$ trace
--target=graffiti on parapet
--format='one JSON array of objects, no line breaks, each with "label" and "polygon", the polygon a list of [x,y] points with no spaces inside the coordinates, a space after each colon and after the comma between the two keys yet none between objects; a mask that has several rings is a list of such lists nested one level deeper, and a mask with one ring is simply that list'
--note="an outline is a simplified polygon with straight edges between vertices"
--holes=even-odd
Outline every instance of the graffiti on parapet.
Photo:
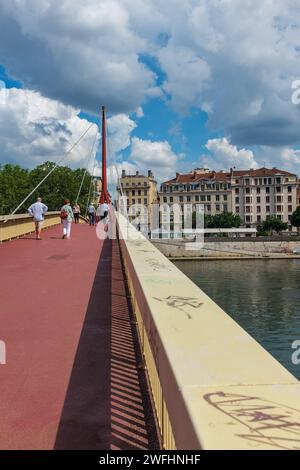
[{"label": "graffiti on parapet", "polygon": [[5,365],[6,363],[6,345],[4,341],[0,340],[0,365]]},{"label": "graffiti on parapet", "polygon": [[[270,446],[279,449],[300,450],[300,410],[255,396],[226,393],[222,391],[212,393],[206,394],[202,397],[207,401],[207,403],[226,415],[231,420],[230,425],[236,436],[248,441],[249,443],[258,447],[261,444]],[[237,426],[234,429],[233,425]]]},{"label": "graffiti on parapet", "polygon": [[186,315],[188,319],[192,319],[192,315],[185,309],[188,307],[192,307],[190,308],[196,309],[200,308],[202,306],[202,302],[198,299],[189,297],[176,296],[172,295],[174,296],[170,296],[160,299],[162,298],[152,297],[156,300],[161,302],[165,302],[168,306],[176,309],[182,312]]},{"label": "graffiti on parapet", "polygon": [[161,272],[170,272],[171,270],[171,268],[167,265],[162,262],[159,261],[151,258],[146,258],[145,261],[154,271]]}]

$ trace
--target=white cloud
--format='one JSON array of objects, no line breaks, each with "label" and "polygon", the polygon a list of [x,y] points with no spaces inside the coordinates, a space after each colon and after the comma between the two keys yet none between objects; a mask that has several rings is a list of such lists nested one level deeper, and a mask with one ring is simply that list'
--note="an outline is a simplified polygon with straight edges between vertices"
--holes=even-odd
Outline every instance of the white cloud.
[{"label": "white cloud", "polygon": [[3,0],[0,5],[0,51],[3,62],[10,74],[19,77],[27,87],[37,89],[47,96],[88,111],[97,112],[100,104],[106,104],[110,112],[123,112],[134,111],[140,104],[149,88],[154,87],[155,75],[139,61],[139,54],[146,46],[144,40],[130,28],[130,14],[121,0],[50,0]]},{"label": "white cloud", "polygon": [[132,131],[136,128],[136,123],[125,114],[119,114],[113,116],[107,120],[108,146],[112,157],[121,151],[127,148],[130,144],[130,135]]},{"label": "white cloud", "polygon": [[253,152],[244,148],[240,149],[230,143],[226,137],[221,139],[211,139],[207,141],[206,148],[210,151],[211,156],[202,155],[201,160],[201,165],[207,166],[211,169],[216,170],[220,170],[224,169],[227,170],[232,167],[239,169],[257,168],[259,166],[257,161],[255,159]]},{"label": "white cloud", "polygon": [[[43,97],[39,93],[26,90],[12,88],[7,90],[5,105],[0,107],[0,162],[9,162],[28,167],[36,166],[46,160],[59,161],[64,155],[86,130],[90,124],[87,120],[77,117],[78,111],[70,106],[66,106],[57,101]],[[86,165],[98,127],[94,124],[85,137],[63,162],[72,166]]]},{"label": "white cloud", "polygon": [[158,141],[144,140],[137,137],[132,137],[130,160],[133,161],[140,170],[145,172],[149,169],[153,170],[155,177],[159,180],[173,175],[175,169],[180,159],[184,157],[183,153],[179,155],[174,153],[170,145],[167,141]]}]

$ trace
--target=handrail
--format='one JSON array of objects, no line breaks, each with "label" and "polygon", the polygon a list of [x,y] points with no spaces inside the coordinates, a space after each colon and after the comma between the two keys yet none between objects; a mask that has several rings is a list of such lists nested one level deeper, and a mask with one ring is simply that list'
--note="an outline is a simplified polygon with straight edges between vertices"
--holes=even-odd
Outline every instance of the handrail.
[{"label": "handrail", "polygon": [[[32,218],[29,214],[25,213],[26,214],[17,214],[5,216],[0,216],[0,243],[16,238],[26,235],[35,231],[35,226]],[[58,211],[50,211],[45,214],[45,219],[43,224],[43,228],[48,228],[61,223],[60,212]],[[80,221],[85,224],[87,221],[84,217],[80,216]]]},{"label": "handrail", "polygon": [[[297,448],[297,435],[291,435],[291,429],[300,423],[300,382],[279,363],[200,289],[177,268],[120,214],[117,214],[120,245],[134,311],[136,317],[142,350],[148,373],[156,413],[165,449],[256,449]],[[262,428],[260,418],[263,414],[266,426]],[[279,421],[285,416],[284,423]]]}]

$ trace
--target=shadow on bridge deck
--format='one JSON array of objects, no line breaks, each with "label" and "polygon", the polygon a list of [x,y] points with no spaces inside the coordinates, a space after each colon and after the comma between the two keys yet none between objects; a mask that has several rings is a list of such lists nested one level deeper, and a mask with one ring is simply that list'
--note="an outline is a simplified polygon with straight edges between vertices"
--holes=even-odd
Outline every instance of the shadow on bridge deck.
[{"label": "shadow on bridge deck", "polygon": [[101,241],[96,238],[94,229],[86,225],[73,226],[72,240],[60,240],[60,227],[44,231],[44,238],[41,242],[33,240],[29,237],[1,245],[0,289],[2,304],[0,315],[0,338],[7,344],[7,365],[0,366],[1,388],[0,414],[2,423],[0,435],[0,449],[158,449],[159,445],[144,372],[137,367],[140,361],[138,343],[122,269],[118,241]]}]

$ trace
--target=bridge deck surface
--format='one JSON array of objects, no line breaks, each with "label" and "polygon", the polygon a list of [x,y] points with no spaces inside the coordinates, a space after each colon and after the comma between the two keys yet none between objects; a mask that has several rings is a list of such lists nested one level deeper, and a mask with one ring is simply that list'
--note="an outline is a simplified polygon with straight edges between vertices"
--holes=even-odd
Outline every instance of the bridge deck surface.
[{"label": "bridge deck surface", "polygon": [[7,363],[0,366],[0,449],[152,449],[158,447],[153,417],[144,372],[138,369],[139,357],[136,334],[131,322],[131,312],[121,265],[118,241],[101,241],[96,237],[94,228],[84,224],[74,226],[71,240],[61,240],[61,227],[54,227],[43,232],[43,241],[36,241],[32,235],[0,245],[0,339],[6,343]]}]

